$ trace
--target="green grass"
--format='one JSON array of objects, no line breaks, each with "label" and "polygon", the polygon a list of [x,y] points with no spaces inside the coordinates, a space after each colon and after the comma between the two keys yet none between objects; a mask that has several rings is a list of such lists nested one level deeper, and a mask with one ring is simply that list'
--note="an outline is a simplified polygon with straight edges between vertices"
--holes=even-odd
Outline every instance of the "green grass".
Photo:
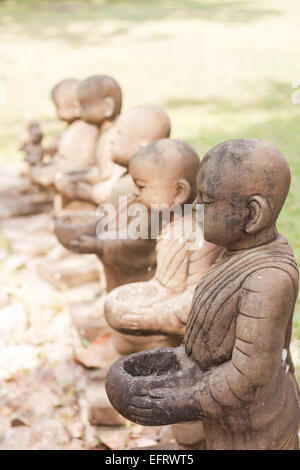
[{"label": "green grass", "polygon": [[[298,0],[217,1],[211,0],[121,0],[9,1],[1,0],[0,5],[0,80],[5,80],[7,91],[6,104],[0,106],[0,157],[3,163],[20,161],[21,155],[17,149],[24,116],[29,115],[42,119],[45,132],[48,136],[61,127],[55,120],[53,107],[49,97],[50,88],[58,81],[68,76],[83,78],[96,73],[106,73],[116,78],[124,90],[124,109],[137,104],[152,103],[164,106],[172,120],[172,136],[186,140],[196,148],[201,156],[212,146],[222,140],[238,137],[257,137],[270,141],[286,155],[291,166],[293,177],[291,190],[278,224],[280,231],[286,235],[300,263],[300,106],[292,103],[292,82],[300,79],[300,4]],[[300,340],[300,305],[297,306],[293,339]],[[300,378],[300,364],[297,365]]]}]

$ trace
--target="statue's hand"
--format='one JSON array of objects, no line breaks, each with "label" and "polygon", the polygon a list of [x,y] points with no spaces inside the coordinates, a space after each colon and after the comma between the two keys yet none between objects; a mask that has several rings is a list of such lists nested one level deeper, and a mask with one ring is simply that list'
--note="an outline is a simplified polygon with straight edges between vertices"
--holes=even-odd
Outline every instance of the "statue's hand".
[{"label": "statue's hand", "polygon": [[84,182],[81,181],[76,184],[76,190],[77,196],[79,199],[88,200],[92,199],[92,190],[93,186],[88,183]]},{"label": "statue's hand", "polygon": [[150,331],[155,330],[155,319],[154,317],[144,312],[142,313],[126,313],[123,315],[121,315],[119,320],[120,328],[128,330],[148,330]]},{"label": "statue's hand", "polygon": [[135,396],[130,399],[129,410],[131,415],[131,419],[135,422],[142,425],[165,425],[188,421],[197,420],[202,418],[201,410],[196,398],[197,390],[197,385],[184,388],[179,387],[173,388],[163,388],[150,390],[146,396]]},{"label": "statue's hand", "polygon": [[77,239],[71,240],[69,243],[70,250],[80,253],[101,255],[101,254],[103,250],[102,241],[95,237],[87,235],[82,235]]},{"label": "statue's hand", "polygon": [[63,184],[56,184],[57,189],[64,195],[69,198],[72,199],[76,199],[77,195],[76,188],[77,190],[77,187],[76,182],[71,181],[67,182],[64,181]]}]

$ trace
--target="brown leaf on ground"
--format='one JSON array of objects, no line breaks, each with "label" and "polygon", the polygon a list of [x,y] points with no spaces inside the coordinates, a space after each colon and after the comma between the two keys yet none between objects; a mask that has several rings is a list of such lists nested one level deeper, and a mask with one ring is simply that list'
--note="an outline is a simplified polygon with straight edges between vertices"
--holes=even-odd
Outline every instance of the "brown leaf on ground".
[{"label": "brown leaf on ground", "polygon": [[105,446],[112,450],[122,450],[126,448],[127,448],[127,437],[129,435],[125,432],[121,430],[117,430],[107,434],[103,433],[104,434],[100,436],[100,439],[101,443],[105,444]]},{"label": "brown leaf on ground", "polygon": [[90,368],[108,368],[112,362],[114,362],[118,357],[118,356],[114,349],[110,334],[106,332],[106,334],[99,336],[86,348],[82,350],[79,354],[75,356],[75,360],[79,363],[85,367]]}]

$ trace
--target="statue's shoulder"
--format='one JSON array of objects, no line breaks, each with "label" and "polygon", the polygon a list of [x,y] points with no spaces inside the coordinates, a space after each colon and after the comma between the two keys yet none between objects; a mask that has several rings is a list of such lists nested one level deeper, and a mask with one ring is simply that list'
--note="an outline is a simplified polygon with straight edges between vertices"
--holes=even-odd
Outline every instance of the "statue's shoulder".
[{"label": "statue's shoulder", "polygon": [[257,257],[255,270],[248,275],[243,284],[243,289],[256,292],[263,292],[268,285],[268,292],[282,292],[293,289],[296,296],[298,292],[299,280],[299,273],[293,251],[285,237],[281,235],[279,235],[276,240],[257,252]]}]

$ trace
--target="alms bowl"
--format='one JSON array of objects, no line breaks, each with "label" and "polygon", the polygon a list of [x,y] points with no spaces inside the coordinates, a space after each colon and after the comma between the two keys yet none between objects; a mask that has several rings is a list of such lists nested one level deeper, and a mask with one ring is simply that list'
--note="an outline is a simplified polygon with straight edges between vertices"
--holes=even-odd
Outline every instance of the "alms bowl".
[{"label": "alms bowl", "polygon": [[78,239],[81,235],[85,235],[96,236],[96,228],[99,221],[99,216],[97,216],[93,213],[84,212],[84,211],[82,212],[76,212],[69,214],[63,215],[58,217],[55,222],[55,232],[56,236],[59,241],[65,248],[69,249],[69,245],[70,241]]},{"label": "alms bowl", "polygon": [[157,348],[159,349],[148,350],[126,356],[118,360],[112,365],[107,374],[106,383],[106,391],[109,399],[114,408],[123,416],[133,422],[129,409],[130,401],[134,396],[140,396],[147,395],[150,389],[158,388],[172,382],[172,374],[177,374],[182,368],[173,348]]}]

